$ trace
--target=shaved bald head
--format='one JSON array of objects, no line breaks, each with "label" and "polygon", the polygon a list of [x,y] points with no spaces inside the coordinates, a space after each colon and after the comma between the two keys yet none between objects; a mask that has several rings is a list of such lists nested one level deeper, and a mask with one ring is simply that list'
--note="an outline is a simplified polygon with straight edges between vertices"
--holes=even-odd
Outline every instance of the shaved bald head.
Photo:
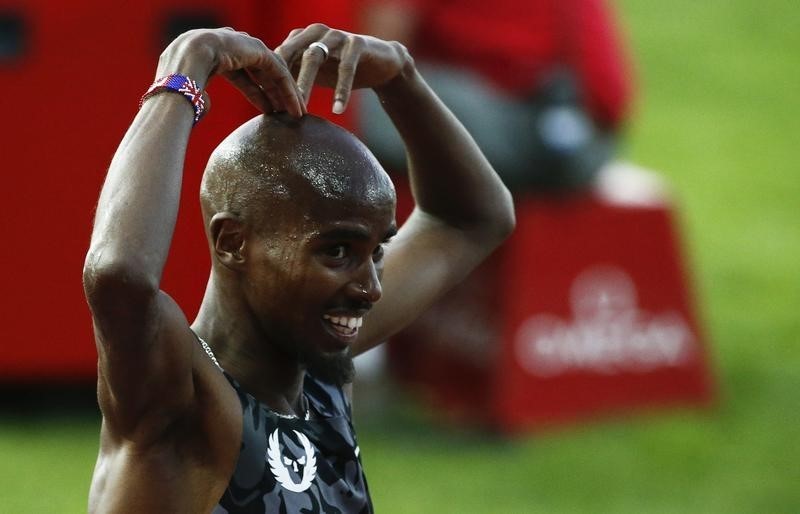
[{"label": "shaved bald head", "polygon": [[395,231],[395,192],[391,180],[368,149],[351,133],[318,117],[306,115],[300,120],[279,114],[254,117],[230,134],[212,153],[201,184],[201,204],[212,256],[212,293],[229,309],[251,317],[272,342],[271,349],[311,369],[317,378],[341,385],[352,378],[353,367],[350,352],[332,344],[337,335],[323,316],[331,312],[362,312],[370,301],[359,296],[374,281],[376,267],[382,269],[382,245]]},{"label": "shaved bald head", "polygon": [[347,201],[365,205],[374,205],[394,201],[394,188],[388,176],[372,154],[354,135],[338,126],[312,115],[307,115],[298,120],[283,114],[257,116],[233,131],[213,152],[206,168],[201,187],[201,201],[205,225],[217,213],[228,212],[259,228],[271,221],[280,221],[287,215],[313,216],[317,202]]}]

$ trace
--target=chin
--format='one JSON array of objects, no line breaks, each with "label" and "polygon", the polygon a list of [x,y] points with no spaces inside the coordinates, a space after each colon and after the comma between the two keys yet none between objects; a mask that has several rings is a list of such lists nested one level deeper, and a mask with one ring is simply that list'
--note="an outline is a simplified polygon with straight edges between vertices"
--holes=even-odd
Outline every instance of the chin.
[{"label": "chin", "polygon": [[355,370],[352,356],[349,347],[341,351],[324,353],[316,353],[309,356],[306,360],[306,368],[308,372],[316,378],[323,381],[340,387],[353,381]]}]

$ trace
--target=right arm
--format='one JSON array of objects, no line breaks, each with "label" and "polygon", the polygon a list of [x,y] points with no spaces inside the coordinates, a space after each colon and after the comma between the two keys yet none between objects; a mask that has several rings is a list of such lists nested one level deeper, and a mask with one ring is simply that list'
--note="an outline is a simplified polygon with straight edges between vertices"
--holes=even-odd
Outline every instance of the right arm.
[{"label": "right arm", "polygon": [[[144,435],[162,428],[193,401],[192,358],[194,339],[185,316],[173,301],[160,290],[160,281],[170,246],[178,210],[185,153],[193,122],[193,110],[186,99],[177,94],[163,93],[147,100],[129,128],[114,156],[100,195],[90,247],[85,261],[83,277],[85,293],[92,313],[98,354],[98,384],[100,405],[107,422],[119,433]],[[287,110],[296,117],[305,112],[301,97],[284,63],[258,40],[229,29],[190,31],[178,37],[162,54],[158,66],[157,77],[178,73],[193,78],[202,89],[213,74],[221,74],[231,81],[252,103],[264,111]]]},{"label": "right arm", "polygon": [[[320,23],[293,31],[276,51],[297,68],[298,86],[308,95],[313,84],[335,87],[333,112],[342,112],[353,88],[370,87],[377,93],[382,105],[403,139],[409,159],[409,174],[416,207],[386,250],[384,271],[380,281],[383,294],[360,333],[354,353],[362,352],[383,341],[413,321],[428,306],[459,282],[512,232],[515,222],[511,196],[468,132],[428,86],[417,71],[412,57],[401,44],[333,29]],[[311,43],[321,41],[331,49],[327,61],[316,51],[309,51]]]}]

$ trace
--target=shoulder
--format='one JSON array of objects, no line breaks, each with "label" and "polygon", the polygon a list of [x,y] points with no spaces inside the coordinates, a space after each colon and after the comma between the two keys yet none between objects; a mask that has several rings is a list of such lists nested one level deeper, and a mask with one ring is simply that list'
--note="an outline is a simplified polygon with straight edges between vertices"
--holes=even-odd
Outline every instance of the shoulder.
[{"label": "shoulder", "polygon": [[[241,444],[242,426],[242,409],[235,392],[218,369],[195,369],[196,405],[185,410],[178,416],[162,416],[169,422],[159,421],[154,412],[132,433],[119,429],[113,418],[105,417],[102,425],[100,452],[94,473],[89,502],[99,511],[112,510],[126,511],[120,505],[135,505],[136,512],[156,512],[177,511],[189,505],[194,512],[207,511],[223,493],[235,469]],[[104,509],[109,505],[115,505],[120,508]],[[101,388],[100,394],[108,393]]]}]

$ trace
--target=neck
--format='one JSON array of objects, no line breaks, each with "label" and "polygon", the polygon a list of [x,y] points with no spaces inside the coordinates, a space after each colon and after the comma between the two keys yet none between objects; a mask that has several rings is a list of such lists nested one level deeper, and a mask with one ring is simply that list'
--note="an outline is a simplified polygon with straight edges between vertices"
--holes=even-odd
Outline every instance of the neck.
[{"label": "neck", "polygon": [[242,295],[232,291],[222,290],[212,271],[197,317],[192,325],[193,331],[210,346],[223,369],[257,399],[279,414],[303,416],[305,407],[301,399],[304,373],[304,368],[294,356],[288,355],[272,342],[269,335],[241,302]]}]

